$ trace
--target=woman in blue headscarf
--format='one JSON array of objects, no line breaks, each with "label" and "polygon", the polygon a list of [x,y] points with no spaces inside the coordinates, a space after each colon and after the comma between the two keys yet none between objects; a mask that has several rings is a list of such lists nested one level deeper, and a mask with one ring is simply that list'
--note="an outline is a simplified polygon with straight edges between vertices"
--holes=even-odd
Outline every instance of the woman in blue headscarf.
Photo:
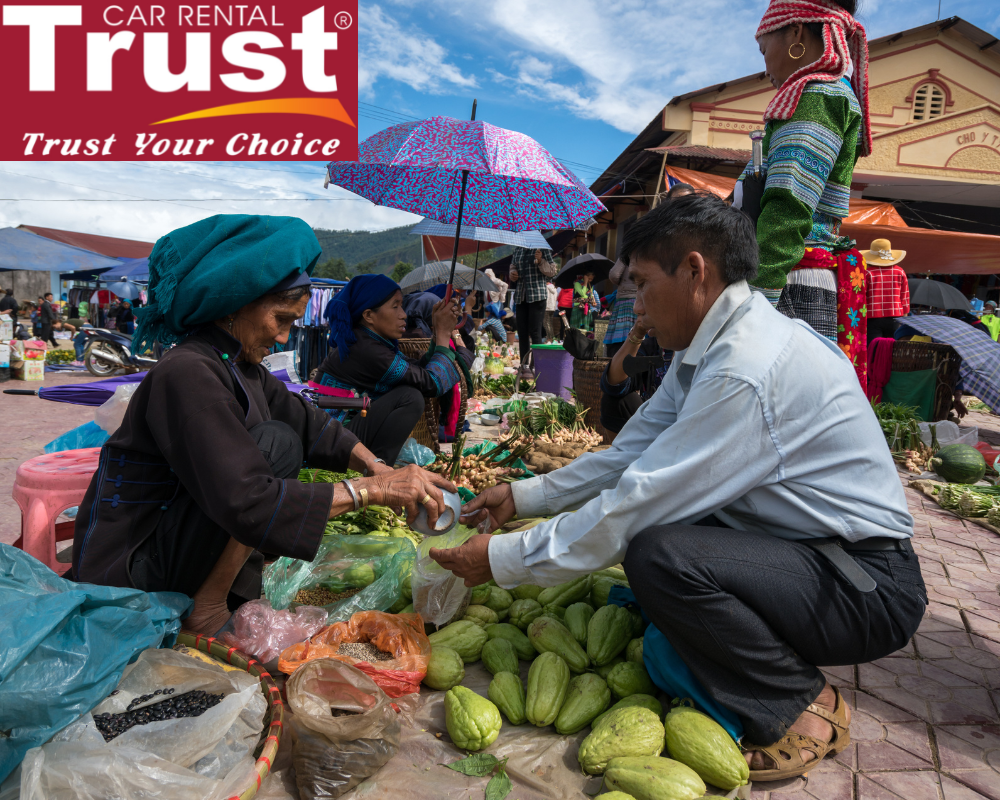
[{"label": "woman in blue headscarf", "polygon": [[338,419],[370,449],[391,465],[422,414],[426,397],[440,397],[460,383],[461,375],[472,364],[471,341],[463,330],[463,347],[452,348],[452,336],[458,320],[459,309],[456,297],[447,302],[443,298],[433,306],[430,322],[433,338],[430,350],[418,362],[411,361],[399,351],[398,341],[407,331],[407,315],[400,286],[383,275],[361,275],[352,279],[328,304],[325,314],[329,321],[334,348],[322,364],[311,386],[318,391],[336,396],[369,397],[373,401],[365,416],[347,411],[327,412]]},{"label": "woman in blue headscarf", "polygon": [[[290,390],[260,364],[276,343],[286,343],[292,323],[304,313],[309,295],[309,274],[321,250],[309,225],[297,218],[220,214],[169,233],[157,242],[149,259],[149,305],[137,311],[138,325],[132,342],[139,352],[155,343],[174,344],[135,389],[122,424],[102,447],[98,469],[80,506],[74,536],[72,578],[82,582],[188,594],[195,602],[184,628],[197,633],[215,634],[239,602],[260,597],[263,553],[312,561],[330,517],[368,505],[405,506],[414,515],[422,502],[434,519],[444,508],[439,486],[450,486],[418,467],[394,471],[385,465],[348,430]],[[304,464],[336,471],[355,469],[368,477],[342,484],[301,483],[296,477]]]}]

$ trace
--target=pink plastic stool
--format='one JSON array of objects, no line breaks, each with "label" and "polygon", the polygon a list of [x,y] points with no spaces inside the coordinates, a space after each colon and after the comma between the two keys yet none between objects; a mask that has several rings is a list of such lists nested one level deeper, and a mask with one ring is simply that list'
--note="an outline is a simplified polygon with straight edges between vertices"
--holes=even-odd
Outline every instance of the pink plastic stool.
[{"label": "pink plastic stool", "polygon": [[21,536],[14,544],[58,573],[66,572],[66,566],[56,561],[56,542],[73,538],[74,522],[55,524],[56,519],[66,509],[80,504],[98,467],[100,448],[95,447],[58,452],[33,458],[18,466],[12,494],[22,513]]}]

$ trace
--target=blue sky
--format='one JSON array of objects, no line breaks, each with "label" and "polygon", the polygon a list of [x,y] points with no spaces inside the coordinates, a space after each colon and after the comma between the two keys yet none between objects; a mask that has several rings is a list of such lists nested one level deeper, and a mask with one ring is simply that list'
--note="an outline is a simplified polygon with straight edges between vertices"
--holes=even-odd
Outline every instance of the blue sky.
[{"label": "blue sky", "polygon": [[[590,184],[672,96],[761,70],[761,59],[752,35],[765,5],[763,1],[712,0],[684,3],[658,0],[440,0],[432,5],[418,0],[360,0],[360,139],[396,122],[442,114],[466,119],[474,96],[479,102],[478,118],[531,135]],[[0,162],[2,197],[32,197],[46,202],[0,202],[0,226],[25,223],[151,240],[175,227],[212,213],[247,212],[299,215],[316,227],[378,230],[415,220],[409,214],[376,207],[335,188],[322,190],[322,162],[255,162],[251,163],[137,162],[72,163]],[[938,0],[863,0],[859,16],[871,39],[936,20]],[[990,0],[941,0],[941,18],[957,15],[993,34],[1000,35],[1000,4]],[[50,202],[57,198],[107,198],[107,202]],[[171,198],[173,202],[135,202],[136,198]]]}]

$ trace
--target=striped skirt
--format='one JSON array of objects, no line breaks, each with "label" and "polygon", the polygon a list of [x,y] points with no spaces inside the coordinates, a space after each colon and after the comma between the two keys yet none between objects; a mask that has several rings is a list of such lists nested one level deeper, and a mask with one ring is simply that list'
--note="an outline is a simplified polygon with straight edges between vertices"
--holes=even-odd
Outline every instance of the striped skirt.
[{"label": "striped skirt", "polygon": [[634,309],[634,298],[626,298],[616,301],[613,307],[604,341],[605,345],[624,342],[635,323],[637,318]]}]

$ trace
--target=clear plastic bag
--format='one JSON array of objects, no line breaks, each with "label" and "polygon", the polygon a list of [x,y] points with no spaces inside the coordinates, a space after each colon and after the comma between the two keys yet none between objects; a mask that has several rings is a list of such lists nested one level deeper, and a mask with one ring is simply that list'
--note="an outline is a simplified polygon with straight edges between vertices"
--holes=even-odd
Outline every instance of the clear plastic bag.
[{"label": "clear plastic bag", "polygon": [[226,644],[254,656],[266,665],[276,660],[284,649],[296,643],[303,642],[324,628],[328,622],[326,609],[312,606],[299,606],[294,611],[273,609],[265,598],[248,602],[239,607],[217,638]]},{"label": "clear plastic bag", "polygon": [[489,523],[487,519],[476,529],[459,524],[449,533],[433,537],[427,537],[417,550],[417,558],[412,571],[412,594],[414,609],[425,621],[439,627],[453,620],[457,614],[467,606],[471,595],[471,589],[464,586],[464,581],[442,567],[429,556],[429,550],[433,548],[448,549],[460,546],[475,534],[488,532]]},{"label": "clear plastic bag", "polygon": [[94,419],[98,426],[110,434],[114,433],[121,425],[130,400],[133,394],[138,387],[140,383],[130,383],[120,385],[116,388],[114,394],[103,404],[96,409]]},{"label": "clear plastic bag", "polygon": [[300,590],[318,587],[328,588],[338,594],[353,584],[362,583],[366,574],[373,574],[375,579],[356,594],[323,607],[329,612],[328,622],[345,621],[358,611],[387,610],[400,598],[402,582],[409,573],[415,557],[414,547],[410,539],[353,535],[326,535],[321,543],[316,556],[312,562],[282,557],[266,568],[263,577],[263,593],[274,609],[285,609],[292,603]]},{"label": "clear plastic bag", "polygon": [[[429,639],[425,634],[422,620],[418,614],[389,614],[381,612],[359,612],[348,621],[335,623],[314,636],[310,641],[291,646],[282,653],[279,663],[280,670],[288,675],[296,672],[305,664],[318,659],[334,659],[353,666],[366,674],[391,698],[418,691],[425,675],[431,651]],[[380,649],[393,655],[392,659],[371,664],[337,652],[342,643],[370,642]]]},{"label": "clear plastic bag", "polygon": [[[400,734],[399,719],[388,698],[368,676],[351,666],[335,659],[317,659],[306,664],[289,679],[286,688],[289,705],[293,712],[293,760],[300,797],[304,800],[338,797],[378,771],[399,750]],[[353,712],[345,715],[333,716],[334,709]]]},{"label": "clear plastic bag", "polygon": [[[227,797],[221,790],[233,788],[234,776],[244,776],[262,728],[267,705],[256,678],[244,672],[228,671],[173,651],[148,649],[127,669],[115,693],[61,732],[50,742],[27,753],[22,770],[22,797],[73,800],[122,796],[179,800],[190,797]],[[163,688],[174,688],[174,696],[196,690],[225,695],[221,702],[196,717],[163,720],[133,727],[106,743],[94,723],[94,714],[123,712],[137,698]],[[140,708],[166,699],[158,695],[135,706]]]}]

